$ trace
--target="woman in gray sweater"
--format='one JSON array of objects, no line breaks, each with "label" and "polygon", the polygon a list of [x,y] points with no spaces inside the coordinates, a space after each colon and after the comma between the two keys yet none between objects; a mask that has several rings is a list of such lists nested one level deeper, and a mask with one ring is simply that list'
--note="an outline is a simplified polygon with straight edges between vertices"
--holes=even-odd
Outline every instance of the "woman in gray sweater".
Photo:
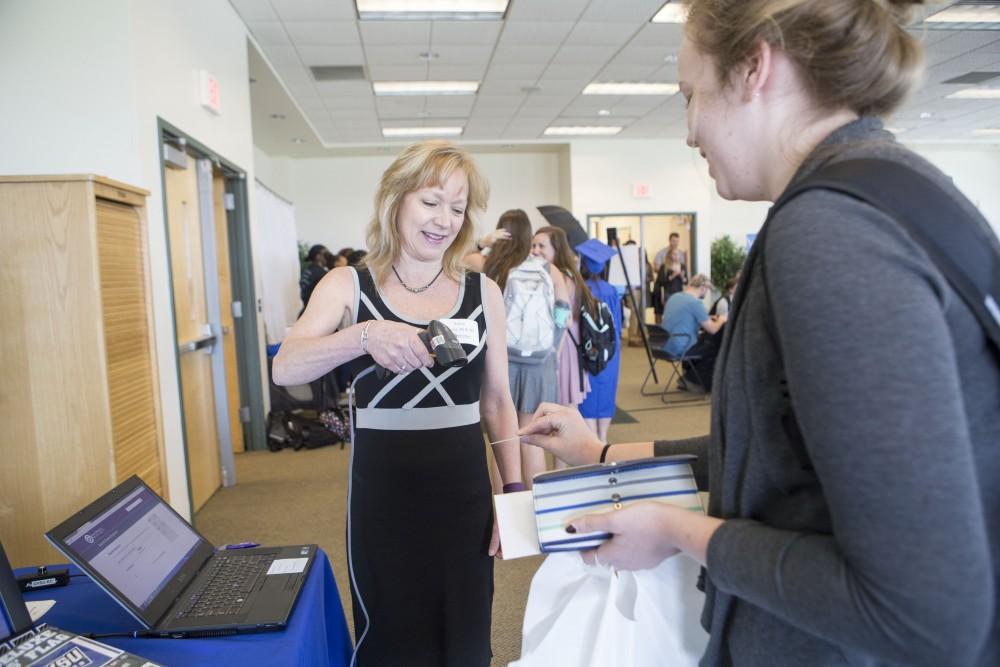
[{"label": "woman in gray sweater", "polygon": [[[703,623],[711,637],[703,665],[1000,665],[998,570],[1000,559],[1000,362],[977,320],[924,252],[891,218],[866,203],[831,191],[809,190],[778,210],[753,252],[767,261],[749,261],[716,369],[710,437],[695,440],[616,444],[606,449],[588,432],[575,412],[544,404],[521,438],[574,464],[694,451],[709,474],[709,517],[651,502],[577,520],[568,532],[608,531],[615,537],[585,558],[623,569],[643,569],[681,550],[706,566]],[[894,141],[878,119],[899,106],[921,71],[920,48],[904,27],[908,2],[895,0],[692,0],[680,58],[680,87],[688,105],[689,144],[705,157],[720,194],[728,199],[777,201],[783,192],[824,164],[859,157],[876,157],[906,164],[939,185],[1000,252],[986,221],[941,172]],[[844,255],[854,258],[852,272],[840,271]]]}]

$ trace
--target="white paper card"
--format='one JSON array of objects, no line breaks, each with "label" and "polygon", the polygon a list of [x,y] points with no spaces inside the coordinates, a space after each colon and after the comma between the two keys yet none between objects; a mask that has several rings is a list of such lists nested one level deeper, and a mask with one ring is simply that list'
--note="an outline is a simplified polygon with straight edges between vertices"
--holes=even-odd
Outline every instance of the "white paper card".
[{"label": "white paper card", "polygon": [[26,601],[26,605],[32,622],[36,622],[40,618],[55,605],[55,600],[40,600],[36,601]]},{"label": "white paper card", "polygon": [[288,558],[274,560],[266,574],[268,575],[285,574],[300,573],[304,571],[308,562],[308,558]]},{"label": "white paper card", "polygon": [[[639,245],[622,245],[621,249],[625,267],[628,272],[628,278],[633,288],[641,287],[642,283],[640,264]],[[613,257],[610,263],[610,268],[608,282],[614,286],[626,286],[625,274],[622,269],[622,262]]]},{"label": "white paper card", "polygon": [[479,344],[479,330],[478,321],[467,319],[445,319],[439,321],[450,329],[451,329],[461,344],[476,346]]},{"label": "white paper card", "polygon": [[503,557],[506,560],[541,554],[534,512],[533,496],[531,490],[494,496],[495,500],[496,516],[499,528]]}]

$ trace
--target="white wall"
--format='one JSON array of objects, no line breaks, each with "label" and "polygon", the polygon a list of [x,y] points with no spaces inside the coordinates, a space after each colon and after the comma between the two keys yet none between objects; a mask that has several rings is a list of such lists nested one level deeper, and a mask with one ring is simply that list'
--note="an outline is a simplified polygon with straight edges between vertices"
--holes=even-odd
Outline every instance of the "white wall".
[{"label": "white wall", "polygon": [[[161,185],[156,119],[161,117],[244,170],[252,184],[254,164],[249,102],[246,27],[226,0],[106,0],[89,4],[54,0],[0,2],[0,78],[6,86],[0,100],[0,115],[3,119],[0,173],[97,173],[145,188],[151,193],[147,203],[155,332],[171,504],[184,515],[190,515],[180,418],[180,406]],[[198,100],[198,72],[202,68],[216,76],[221,90],[222,116],[216,116],[201,107]]]},{"label": "white wall", "polygon": [[294,201],[294,192],[292,181],[290,159],[286,157],[272,157],[254,146],[254,170],[256,179],[262,183],[270,190],[288,201]]},{"label": "white wall", "polygon": [[952,178],[957,186],[981,212],[991,224],[996,233],[1000,236],[1000,148],[981,148],[965,146],[952,147],[936,145],[917,144],[909,146]]},{"label": "white wall", "polygon": [[[612,214],[693,212],[697,214],[697,265],[702,273],[709,273],[711,240],[729,233],[738,244],[742,244],[747,233],[755,233],[763,223],[769,203],[728,202],[718,196],[704,161],[681,140],[580,140],[572,143],[570,153],[572,192],[572,211],[585,226],[589,215]],[[642,199],[632,198],[633,183],[646,183],[650,185],[651,197]]]},{"label": "white wall", "polygon": [[[372,215],[374,194],[383,171],[392,163],[396,153],[387,153],[383,155],[290,160],[292,191],[291,199],[295,206],[299,239],[310,244],[322,243],[335,252],[342,247],[362,248],[365,244],[364,229]],[[528,213],[535,227],[545,226],[545,221],[534,207],[547,204],[566,205],[560,194],[560,176],[559,153],[480,153],[473,156],[490,184],[491,191],[488,209],[479,218],[478,227],[481,233],[493,228],[501,213],[511,208],[522,208]]]}]

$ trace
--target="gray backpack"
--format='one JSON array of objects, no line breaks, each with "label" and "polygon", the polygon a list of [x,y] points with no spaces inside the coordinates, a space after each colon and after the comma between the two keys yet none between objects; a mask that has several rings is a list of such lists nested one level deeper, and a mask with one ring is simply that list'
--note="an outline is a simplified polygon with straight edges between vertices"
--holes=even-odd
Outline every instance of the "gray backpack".
[{"label": "gray backpack", "polygon": [[553,314],[555,303],[553,285],[547,263],[542,259],[530,256],[509,273],[504,291],[508,355],[512,363],[538,363],[552,353],[557,342],[556,334],[557,330]]}]

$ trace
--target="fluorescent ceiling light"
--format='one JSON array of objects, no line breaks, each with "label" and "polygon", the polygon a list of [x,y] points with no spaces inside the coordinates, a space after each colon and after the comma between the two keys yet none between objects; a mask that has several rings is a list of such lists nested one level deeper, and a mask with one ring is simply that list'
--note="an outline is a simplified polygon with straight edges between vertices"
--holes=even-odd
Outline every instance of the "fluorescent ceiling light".
[{"label": "fluorescent ceiling light", "polygon": [[971,133],[978,135],[1000,135],[1000,127],[996,128],[986,128],[976,129]]},{"label": "fluorescent ceiling light", "polygon": [[384,82],[372,82],[373,92],[377,95],[474,95],[477,91],[480,84],[476,81],[384,81]]},{"label": "fluorescent ceiling light", "polygon": [[957,4],[926,18],[924,22],[939,23],[995,23],[1000,22],[1000,6],[969,5]]},{"label": "fluorescent ceiling light", "polygon": [[956,92],[946,96],[947,98],[956,99],[966,99],[989,100],[1000,99],[1000,88],[967,88]]},{"label": "fluorescent ceiling light", "polygon": [[884,129],[894,134],[900,134],[906,132],[908,128],[897,127],[893,127],[885,127]]},{"label": "fluorescent ceiling light", "polygon": [[355,0],[359,16],[363,20],[502,20],[510,0]]},{"label": "fluorescent ceiling light", "polygon": [[401,137],[430,136],[442,137],[440,136],[457,136],[461,135],[463,131],[463,127],[401,127],[385,128],[382,128],[382,134],[384,138]]},{"label": "fluorescent ceiling light", "polygon": [[677,0],[672,1],[668,1],[654,16],[650,21],[654,23],[685,23],[687,15],[687,7]]},{"label": "fluorescent ceiling light", "polygon": [[550,126],[544,130],[544,135],[553,136],[570,136],[574,135],[579,136],[610,136],[615,135],[621,132],[624,127],[618,126]]},{"label": "fluorescent ceiling light", "polygon": [[677,83],[648,83],[626,82],[596,82],[587,85],[583,91],[584,95],[674,95],[680,90]]}]

